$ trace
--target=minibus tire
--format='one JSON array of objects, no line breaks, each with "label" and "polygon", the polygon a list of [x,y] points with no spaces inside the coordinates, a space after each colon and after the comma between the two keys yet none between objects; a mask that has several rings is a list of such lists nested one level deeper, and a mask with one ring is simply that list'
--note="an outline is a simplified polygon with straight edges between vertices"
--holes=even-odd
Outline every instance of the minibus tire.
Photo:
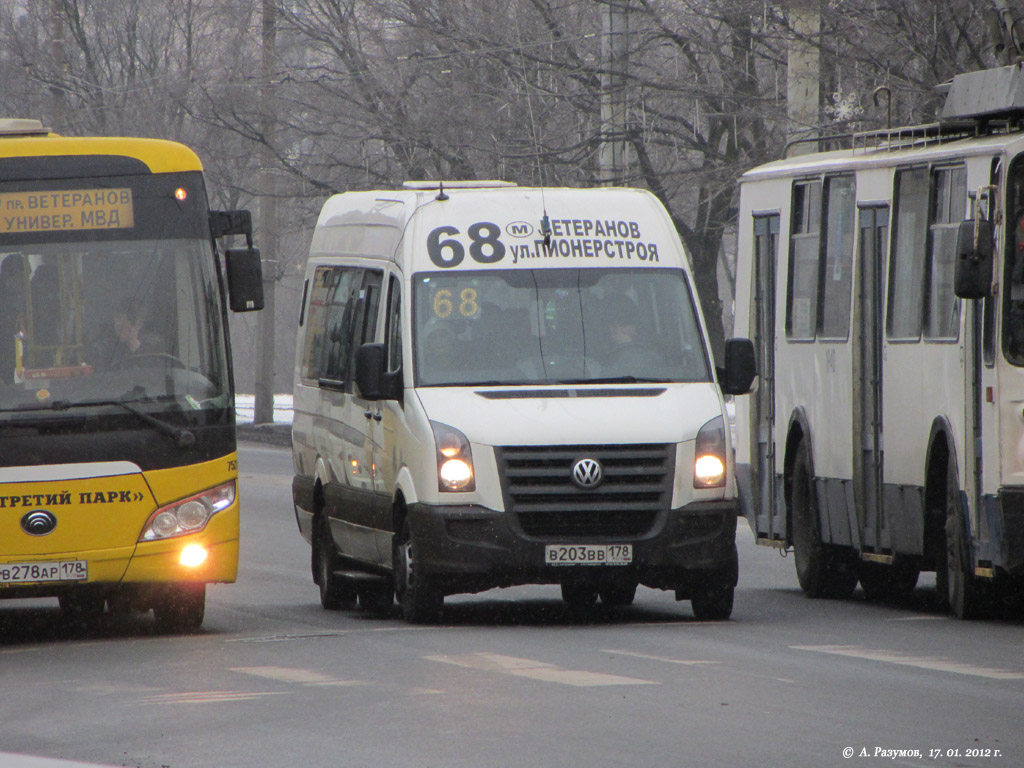
[{"label": "minibus tire", "polygon": [[599,595],[598,590],[590,585],[583,583],[578,583],[568,582],[561,584],[561,595],[563,600],[571,609],[578,610],[584,610],[593,607],[596,603]]},{"label": "minibus tire", "polygon": [[801,441],[795,456],[792,485],[792,522],[794,558],[799,583],[805,595],[810,598],[847,598],[851,596],[857,584],[858,577],[852,553],[848,556],[842,551],[823,542],[820,533],[816,497],[813,487],[813,474],[806,441]]},{"label": "minibus tire", "polygon": [[443,612],[444,594],[423,572],[417,573],[416,566],[419,546],[413,537],[407,518],[403,518],[401,522],[399,534],[395,541],[394,562],[396,566],[395,577],[395,592],[402,611],[403,617],[407,622],[417,624],[430,624],[439,622]]},{"label": "minibus tire", "polygon": [[718,620],[726,620],[731,616],[734,600],[735,587],[729,586],[708,584],[701,587],[691,598],[691,608],[696,618],[701,621]]},{"label": "minibus tire", "polygon": [[611,607],[625,607],[630,605],[634,602],[638,584],[633,581],[623,581],[602,586],[598,591],[602,604]]},{"label": "minibus tire", "polygon": [[313,557],[316,570],[316,581],[318,585],[321,605],[326,610],[351,610],[356,607],[357,595],[355,588],[350,582],[334,573],[338,566],[338,558],[335,546],[330,537],[325,517],[321,514],[316,518],[313,548]]}]

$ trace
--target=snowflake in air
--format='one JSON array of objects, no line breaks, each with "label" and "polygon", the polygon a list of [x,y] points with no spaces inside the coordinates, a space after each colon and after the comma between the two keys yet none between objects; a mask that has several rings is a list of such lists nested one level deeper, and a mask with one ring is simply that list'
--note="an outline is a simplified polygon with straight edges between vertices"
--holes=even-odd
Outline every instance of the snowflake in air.
[{"label": "snowflake in air", "polygon": [[841,91],[837,90],[832,95],[832,103],[825,106],[825,112],[833,121],[838,123],[850,121],[860,116],[864,110],[859,104],[857,94],[851,93],[844,95]]}]

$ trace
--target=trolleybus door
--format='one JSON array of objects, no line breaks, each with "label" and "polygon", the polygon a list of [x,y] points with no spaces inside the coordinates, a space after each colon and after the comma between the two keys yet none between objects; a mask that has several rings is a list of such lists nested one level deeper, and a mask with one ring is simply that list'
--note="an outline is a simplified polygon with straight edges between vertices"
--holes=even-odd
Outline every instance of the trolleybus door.
[{"label": "trolleybus door", "polygon": [[784,512],[785,506],[777,497],[782,484],[777,482],[775,440],[775,384],[776,278],[778,243],[780,216],[775,214],[754,218],[755,250],[755,312],[756,316],[755,345],[758,354],[757,367],[759,383],[754,403],[756,430],[752,430],[757,442],[753,447],[756,458],[756,486],[759,497],[756,503],[758,537],[785,543],[786,531]]},{"label": "trolleybus door", "polygon": [[882,386],[882,335],[884,331],[884,281],[888,237],[889,207],[861,208],[859,216],[860,274],[858,297],[859,332],[857,339],[856,363],[860,374],[853,377],[855,392],[852,401],[859,412],[854,415],[856,509],[863,549],[877,553],[891,546],[889,542],[883,542],[884,514],[882,502],[883,461]]}]

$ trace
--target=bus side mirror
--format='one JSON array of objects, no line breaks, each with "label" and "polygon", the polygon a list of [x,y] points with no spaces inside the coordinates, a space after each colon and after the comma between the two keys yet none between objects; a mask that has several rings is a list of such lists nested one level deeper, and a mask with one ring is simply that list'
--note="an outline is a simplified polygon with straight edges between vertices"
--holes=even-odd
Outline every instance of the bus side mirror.
[{"label": "bus side mirror", "polygon": [[356,353],[355,368],[355,381],[361,398],[372,401],[387,400],[402,400],[402,371],[386,372],[386,349],[383,343],[367,343],[360,346]]},{"label": "bus side mirror", "polygon": [[955,267],[954,290],[957,297],[968,299],[981,299],[990,296],[993,276],[994,239],[992,225],[990,221],[980,218],[976,220],[966,220],[961,223],[958,231],[957,248],[957,259]]},{"label": "bus side mirror", "polygon": [[742,338],[730,338],[725,341],[725,365],[717,369],[720,386],[724,394],[731,395],[743,395],[751,391],[756,374],[756,357],[753,343],[750,339]]},{"label": "bus side mirror", "polygon": [[260,310],[264,308],[263,282],[260,255],[259,250],[250,246],[245,248],[229,249],[225,250],[225,257],[230,309],[235,312],[244,312]]}]

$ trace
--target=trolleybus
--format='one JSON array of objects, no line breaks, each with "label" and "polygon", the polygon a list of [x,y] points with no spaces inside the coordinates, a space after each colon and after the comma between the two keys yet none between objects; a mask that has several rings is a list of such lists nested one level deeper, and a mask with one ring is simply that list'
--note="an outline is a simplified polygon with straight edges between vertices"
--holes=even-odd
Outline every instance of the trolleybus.
[{"label": "trolleybus", "polygon": [[741,180],[737,331],[756,339],[759,375],[757,395],[737,401],[737,470],[743,508],[760,543],[794,550],[798,581],[808,597],[847,596],[860,584],[870,599],[909,594],[922,571],[935,571],[938,594],[960,618],[987,612],[995,599],[1019,596],[1024,568],[1024,131],[1024,70],[1013,66],[955,77],[938,123],[854,136],[850,149],[792,156],[748,171]]},{"label": "trolleybus", "polygon": [[[224,277],[229,285],[231,309],[246,311],[262,307],[262,284],[248,211],[209,212],[201,164],[193,151],[175,142],[129,138],[72,138],[55,135],[32,120],[1,120],[0,125],[0,598],[56,596],[65,615],[90,620],[107,610],[153,609],[158,625],[171,631],[195,628],[203,621],[206,583],[235,581],[239,527],[233,383],[227,332]],[[215,242],[224,235],[245,235],[247,247],[226,250],[222,267]]]}]

